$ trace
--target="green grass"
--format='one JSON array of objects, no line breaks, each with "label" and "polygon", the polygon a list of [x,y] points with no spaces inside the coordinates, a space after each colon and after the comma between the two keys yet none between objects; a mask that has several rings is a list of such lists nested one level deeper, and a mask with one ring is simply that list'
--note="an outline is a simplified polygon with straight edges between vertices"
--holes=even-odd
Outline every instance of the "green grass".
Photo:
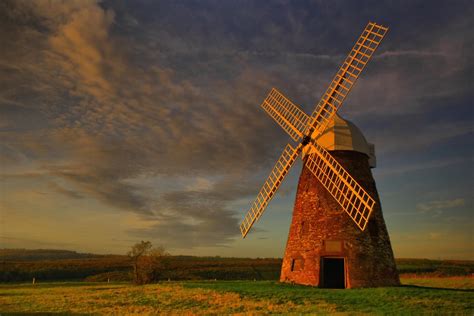
[{"label": "green grass", "polygon": [[59,313],[128,314],[142,315],[153,314],[269,314],[335,314],[350,315],[373,314],[424,315],[428,314],[445,315],[472,315],[474,311],[474,278],[452,278],[411,278],[402,280],[404,285],[400,287],[344,290],[334,290],[284,284],[273,281],[207,281],[165,282],[143,286],[136,286],[125,283],[94,283],[78,282],[26,284],[0,284],[0,314],[38,312]]},{"label": "green grass", "polygon": [[[303,286],[292,285],[269,281],[253,282],[243,281],[213,282],[187,282],[183,286],[192,288],[196,287],[225,292],[231,291],[237,293],[245,298],[276,300],[283,303],[290,302],[297,304],[310,301],[318,302],[323,301],[331,305],[335,305],[338,312],[352,312],[371,313],[420,314],[431,313],[443,315],[452,313],[467,314],[471,315],[474,310],[474,299],[473,280],[468,278],[448,279],[432,278],[430,279],[403,280],[404,285],[400,287],[342,290],[321,289]],[[457,283],[461,288],[454,288]]]}]

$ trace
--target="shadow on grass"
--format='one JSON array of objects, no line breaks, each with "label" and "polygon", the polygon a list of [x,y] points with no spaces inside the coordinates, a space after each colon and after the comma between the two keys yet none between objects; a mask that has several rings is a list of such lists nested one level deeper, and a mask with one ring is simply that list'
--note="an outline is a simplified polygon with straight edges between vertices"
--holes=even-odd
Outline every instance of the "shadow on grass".
[{"label": "shadow on grass", "polygon": [[463,292],[474,292],[474,289],[461,289],[451,288],[433,287],[426,286],[412,285],[402,285],[399,287],[404,288],[425,289],[430,290],[440,290],[444,291]]}]

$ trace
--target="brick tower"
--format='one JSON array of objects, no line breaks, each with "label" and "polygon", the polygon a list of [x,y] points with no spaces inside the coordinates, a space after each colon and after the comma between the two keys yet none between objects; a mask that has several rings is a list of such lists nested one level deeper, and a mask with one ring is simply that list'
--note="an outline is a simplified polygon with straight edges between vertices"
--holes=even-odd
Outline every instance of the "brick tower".
[{"label": "brick tower", "polygon": [[375,166],[375,158],[372,145],[368,144],[360,131],[354,124],[342,119],[336,115],[334,121],[318,140],[331,154],[374,199],[376,203],[366,229],[362,232],[347,215],[328,191],[305,165],[299,179],[292,220],[282,267],[280,281],[331,288],[346,288],[388,286],[399,285],[399,279],[387,229],[385,224],[375,183],[370,168]]},{"label": "brick tower", "polygon": [[245,238],[253,226],[260,218],[298,157],[303,158],[304,166],[300,177],[292,220],[280,280],[286,282],[333,288],[348,288],[399,285],[399,279],[374,180],[370,168],[375,166],[374,147],[366,141],[359,129],[353,124],[337,116],[337,112],[389,29],[374,22],[369,22],[344,61],[312,113],[308,115],[299,107],[273,87],[261,106],[298,145],[287,144],[240,224],[241,235]]}]

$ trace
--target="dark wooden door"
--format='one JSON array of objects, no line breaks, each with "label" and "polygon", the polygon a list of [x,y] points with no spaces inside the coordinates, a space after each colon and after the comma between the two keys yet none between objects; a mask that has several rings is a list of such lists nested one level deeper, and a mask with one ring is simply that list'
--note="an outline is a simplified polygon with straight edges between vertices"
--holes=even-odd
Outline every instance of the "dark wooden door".
[{"label": "dark wooden door", "polygon": [[345,275],[344,258],[322,258],[322,287],[327,288],[345,288]]}]

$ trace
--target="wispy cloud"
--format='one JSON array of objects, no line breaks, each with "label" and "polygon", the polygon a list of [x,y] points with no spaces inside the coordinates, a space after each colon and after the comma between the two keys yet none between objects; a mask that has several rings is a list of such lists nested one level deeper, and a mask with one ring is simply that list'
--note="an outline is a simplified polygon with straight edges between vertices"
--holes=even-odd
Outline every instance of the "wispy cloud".
[{"label": "wispy cloud", "polygon": [[193,191],[175,191],[163,195],[160,200],[157,218],[151,227],[139,229],[132,229],[129,231],[131,235],[141,238],[151,238],[157,240],[171,248],[189,249],[196,247],[223,246],[229,243],[238,233],[238,221],[233,212],[227,209],[224,202],[216,196],[205,192]]},{"label": "wispy cloud", "polygon": [[396,50],[394,51],[385,51],[382,53],[375,56],[373,57],[376,59],[390,57],[417,57],[421,58],[430,57],[447,57],[447,53],[445,52],[440,51],[436,52],[431,51],[415,50]]},{"label": "wispy cloud", "polygon": [[85,196],[76,191],[65,188],[55,182],[50,182],[49,185],[50,189],[51,189],[56,192],[64,195],[70,198],[77,199],[83,199],[84,197]]},{"label": "wispy cloud", "polygon": [[456,157],[452,158],[438,159],[436,160],[419,162],[415,163],[404,163],[406,164],[390,167],[386,167],[379,171],[375,171],[377,176],[384,177],[409,173],[422,170],[433,169],[464,163],[471,161],[470,159],[462,157]]},{"label": "wispy cloud", "polygon": [[419,203],[416,206],[418,210],[425,212],[444,210],[460,207],[465,205],[465,200],[462,198],[456,198],[458,199],[444,200],[436,200],[427,202]]}]

